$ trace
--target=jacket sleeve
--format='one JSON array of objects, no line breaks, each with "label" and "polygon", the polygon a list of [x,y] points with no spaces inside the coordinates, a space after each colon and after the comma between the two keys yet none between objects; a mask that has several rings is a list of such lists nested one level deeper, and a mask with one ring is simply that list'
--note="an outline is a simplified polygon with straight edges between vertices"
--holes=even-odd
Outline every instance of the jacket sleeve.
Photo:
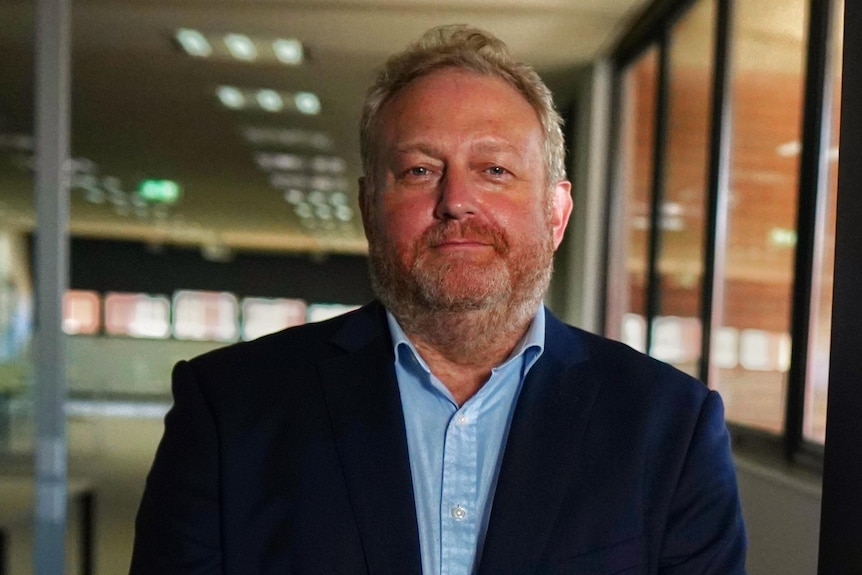
[{"label": "jacket sleeve", "polygon": [[145,490],[137,516],[134,547],[130,575],[213,575],[222,573],[221,563],[218,430],[213,413],[196,380],[192,366],[184,361],[174,367],[172,385],[174,403],[165,420],[165,431],[146,482]]},{"label": "jacket sleeve", "polygon": [[662,575],[687,575],[698,574],[737,575],[745,573],[746,538],[728,432],[725,424],[723,405],[718,394],[711,390],[703,404],[673,498],[663,541],[659,569]]}]

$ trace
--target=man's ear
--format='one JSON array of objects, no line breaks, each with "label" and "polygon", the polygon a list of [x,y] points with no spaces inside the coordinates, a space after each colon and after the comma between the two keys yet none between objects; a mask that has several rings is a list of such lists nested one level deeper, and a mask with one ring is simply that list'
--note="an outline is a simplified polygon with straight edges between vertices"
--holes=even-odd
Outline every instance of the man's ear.
[{"label": "man's ear", "polygon": [[573,200],[571,194],[571,183],[565,180],[556,184],[552,192],[554,195],[554,202],[552,210],[551,219],[555,250],[560,244],[563,238],[566,227],[573,209]]}]

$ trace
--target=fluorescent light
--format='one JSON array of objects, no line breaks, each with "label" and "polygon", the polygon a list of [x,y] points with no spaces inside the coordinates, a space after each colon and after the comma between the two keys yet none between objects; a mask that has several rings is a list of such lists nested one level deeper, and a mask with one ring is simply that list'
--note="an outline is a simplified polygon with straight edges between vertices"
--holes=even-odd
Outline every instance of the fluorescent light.
[{"label": "fluorescent light", "polygon": [[259,90],[256,95],[257,101],[261,108],[267,111],[274,112],[278,112],[282,110],[284,106],[284,103],[281,96],[275,90],[264,89],[266,90]]},{"label": "fluorescent light", "polygon": [[279,61],[285,64],[292,65],[297,65],[302,63],[304,58],[302,43],[298,40],[294,39],[276,39],[272,45],[273,51]]},{"label": "fluorescent light", "polygon": [[346,222],[351,220],[353,216],[353,210],[349,206],[345,205],[339,205],[335,207],[335,217],[341,221]]},{"label": "fluorescent light", "polygon": [[296,154],[278,153],[272,153],[262,152],[255,155],[255,161],[261,169],[268,171],[272,170],[289,171],[293,171],[302,170],[305,166],[305,162],[304,158]]},{"label": "fluorescent light", "polygon": [[316,115],[320,113],[321,109],[321,104],[319,98],[314,93],[308,92],[297,92],[294,96],[294,102],[298,111],[304,114],[311,115]]},{"label": "fluorescent light", "polygon": [[235,59],[246,61],[251,61],[256,59],[258,54],[254,42],[248,36],[240,34],[228,34],[224,36],[224,43],[228,50]]},{"label": "fluorescent light", "polygon": [[294,188],[290,188],[284,193],[284,197],[287,202],[294,205],[298,205],[305,201],[305,194],[300,190]]},{"label": "fluorescent light", "polygon": [[220,86],[217,91],[217,96],[225,107],[233,109],[241,109],[246,105],[245,98],[242,92],[237,88],[229,86]]},{"label": "fluorescent light", "polygon": [[175,36],[181,47],[190,55],[196,57],[209,57],[212,53],[212,49],[205,36],[196,30],[190,29],[180,29],[176,31]]}]

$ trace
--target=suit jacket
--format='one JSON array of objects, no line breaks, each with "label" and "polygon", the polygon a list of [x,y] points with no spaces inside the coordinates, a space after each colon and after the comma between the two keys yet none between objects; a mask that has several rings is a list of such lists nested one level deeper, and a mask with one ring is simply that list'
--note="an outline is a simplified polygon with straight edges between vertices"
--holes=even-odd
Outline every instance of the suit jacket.
[{"label": "suit jacket", "polygon": [[[332,321],[295,328],[252,342],[234,345],[176,365],[173,378],[174,400],[140,506],[131,571],[132,575],[215,574],[420,575],[419,544],[404,422],[394,370],[392,345],[382,305],[374,303]],[[745,535],[720,397],[687,375],[622,345],[570,327],[548,314],[544,352],[525,380],[511,424],[478,573],[482,575],[599,574],[744,574]]]}]

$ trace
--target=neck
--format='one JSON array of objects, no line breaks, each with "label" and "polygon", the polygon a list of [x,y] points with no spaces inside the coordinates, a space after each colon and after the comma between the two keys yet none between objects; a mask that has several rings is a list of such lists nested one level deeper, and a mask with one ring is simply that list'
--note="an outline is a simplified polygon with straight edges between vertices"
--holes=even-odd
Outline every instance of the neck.
[{"label": "neck", "polygon": [[488,379],[493,368],[505,361],[528,329],[537,305],[528,306],[523,305],[515,310],[473,310],[453,312],[439,311],[413,315],[408,318],[397,317],[405,332],[431,370],[446,386],[460,405],[474,395]]}]

